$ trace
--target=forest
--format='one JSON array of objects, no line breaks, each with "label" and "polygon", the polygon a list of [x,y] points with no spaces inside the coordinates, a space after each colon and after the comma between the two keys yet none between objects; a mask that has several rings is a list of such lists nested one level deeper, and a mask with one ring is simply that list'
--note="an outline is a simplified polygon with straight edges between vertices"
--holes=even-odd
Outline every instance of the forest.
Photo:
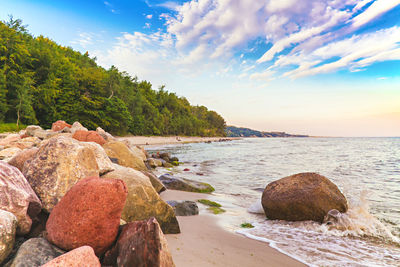
[{"label": "forest", "polygon": [[0,21],[0,123],[37,124],[48,129],[54,121],[61,120],[71,123],[78,121],[91,130],[101,126],[105,130],[117,135],[131,134],[136,135],[175,135],[198,136],[225,136],[225,121],[217,112],[208,110],[205,106],[192,106],[187,99],[165,90],[164,86],[154,90],[151,83],[147,81],[141,81],[136,77],[132,77],[128,73],[119,71],[115,66],[106,69],[96,64],[96,58],[91,58],[87,52],[83,54],[68,47],[62,46],[43,36],[34,37],[20,19],[11,18],[7,21]]}]

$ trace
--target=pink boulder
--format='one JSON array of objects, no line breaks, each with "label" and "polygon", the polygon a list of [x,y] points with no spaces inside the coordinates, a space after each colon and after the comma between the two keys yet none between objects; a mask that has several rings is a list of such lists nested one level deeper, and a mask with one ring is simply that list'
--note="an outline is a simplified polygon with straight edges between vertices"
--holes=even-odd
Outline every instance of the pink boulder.
[{"label": "pink boulder", "polygon": [[88,177],[80,181],[69,190],[53,209],[46,224],[47,238],[50,242],[65,250],[71,250],[86,245],[91,246],[97,255],[100,255],[110,247],[116,238],[118,233],[121,215],[127,196],[127,189],[124,182],[118,179],[101,179],[98,177]]},{"label": "pink boulder", "polygon": [[106,143],[106,141],[100,134],[95,131],[88,131],[78,130],[74,133],[73,138],[79,141],[88,142],[95,142],[99,144],[100,145],[102,145]]},{"label": "pink boulder", "polygon": [[24,165],[26,161],[34,157],[38,150],[38,148],[34,147],[32,148],[23,150],[19,152],[11,158],[8,162],[11,165],[17,168],[18,168],[22,173]]},{"label": "pink boulder", "polygon": [[71,125],[65,122],[66,121],[59,120],[55,122],[52,125],[52,126],[51,130],[54,131],[60,131],[64,129],[66,127],[71,128]]},{"label": "pink boulder", "polygon": [[32,219],[36,217],[40,212],[42,206],[40,201],[31,187],[21,172],[16,168],[0,160],[0,209],[8,211],[14,214],[18,218],[17,233],[22,235],[26,234],[30,231],[32,223]]},{"label": "pink boulder", "polygon": [[42,267],[73,267],[77,266],[94,267],[101,267],[99,260],[96,256],[93,249],[89,246],[82,246],[60,256],[52,260],[41,266]]}]

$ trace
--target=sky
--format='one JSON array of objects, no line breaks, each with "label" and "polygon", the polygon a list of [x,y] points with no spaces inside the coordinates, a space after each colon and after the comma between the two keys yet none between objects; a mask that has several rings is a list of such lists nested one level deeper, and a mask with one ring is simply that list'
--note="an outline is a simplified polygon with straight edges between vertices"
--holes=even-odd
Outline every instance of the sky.
[{"label": "sky", "polygon": [[220,113],[226,120],[227,124],[267,131],[280,131],[317,136],[400,136],[400,0],[176,0],[98,0],[86,1],[64,0],[0,0],[0,20],[7,20],[9,14],[23,21],[34,36],[44,35],[62,45],[68,46],[97,58],[97,63],[106,68],[114,65],[120,70],[152,83],[154,90],[164,84],[167,90],[187,98],[192,104],[205,106]]}]

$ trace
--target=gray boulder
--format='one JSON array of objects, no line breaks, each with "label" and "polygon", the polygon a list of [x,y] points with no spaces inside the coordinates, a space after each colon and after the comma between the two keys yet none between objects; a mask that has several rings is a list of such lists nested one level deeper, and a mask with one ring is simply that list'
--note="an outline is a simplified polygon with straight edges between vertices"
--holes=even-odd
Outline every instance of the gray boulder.
[{"label": "gray boulder", "polygon": [[210,184],[189,179],[176,177],[171,175],[171,174],[166,173],[168,174],[160,175],[159,179],[165,186],[168,190],[169,189],[184,191],[191,192],[206,193],[210,193],[216,190],[210,185]]},{"label": "gray boulder", "polygon": [[192,201],[177,201],[173,200],[171,201],[167,201],[168,204],[173,207],[176,216],[190,216],[197,215],[199,214],[199,210],[197,205],[196,202]]}]

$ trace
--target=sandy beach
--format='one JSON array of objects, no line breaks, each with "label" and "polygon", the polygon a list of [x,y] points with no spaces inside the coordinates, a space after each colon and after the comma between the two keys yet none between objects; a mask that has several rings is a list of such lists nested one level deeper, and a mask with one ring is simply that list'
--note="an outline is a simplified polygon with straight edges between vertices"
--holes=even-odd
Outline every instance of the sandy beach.
[{"label": "sandy beach", "polygon": [[118,137],[119,140],[128,140],[131,145],[137,145],[146,146],[159,145],[176,144],[193,143],[210,142],[214,142],[222,140],[236,140],[241,138],[221,137],[212,137],[182,136],[127,136],[123,137]]},{"label": "sandy beach", "polygon": [[[208,266],[234,266],[241,267],[250,266],[254,267],[259,266],[305,266],[305,265],[285,255],[270,247],[266,243],[250,239],[243,236],[226,230],[219,226],[217,222],[219,215],[214,215],[200,208],[200,214],[196,216],[177,216],[182,233],[166,235],[169,247],[175,263],[177,267],[182,267],[189,266],[193,267]],[[191,193],[172,190],[168,190],[160,194],[164,200],[196,200],[202,198],[207,198],[207,194]]]}]

